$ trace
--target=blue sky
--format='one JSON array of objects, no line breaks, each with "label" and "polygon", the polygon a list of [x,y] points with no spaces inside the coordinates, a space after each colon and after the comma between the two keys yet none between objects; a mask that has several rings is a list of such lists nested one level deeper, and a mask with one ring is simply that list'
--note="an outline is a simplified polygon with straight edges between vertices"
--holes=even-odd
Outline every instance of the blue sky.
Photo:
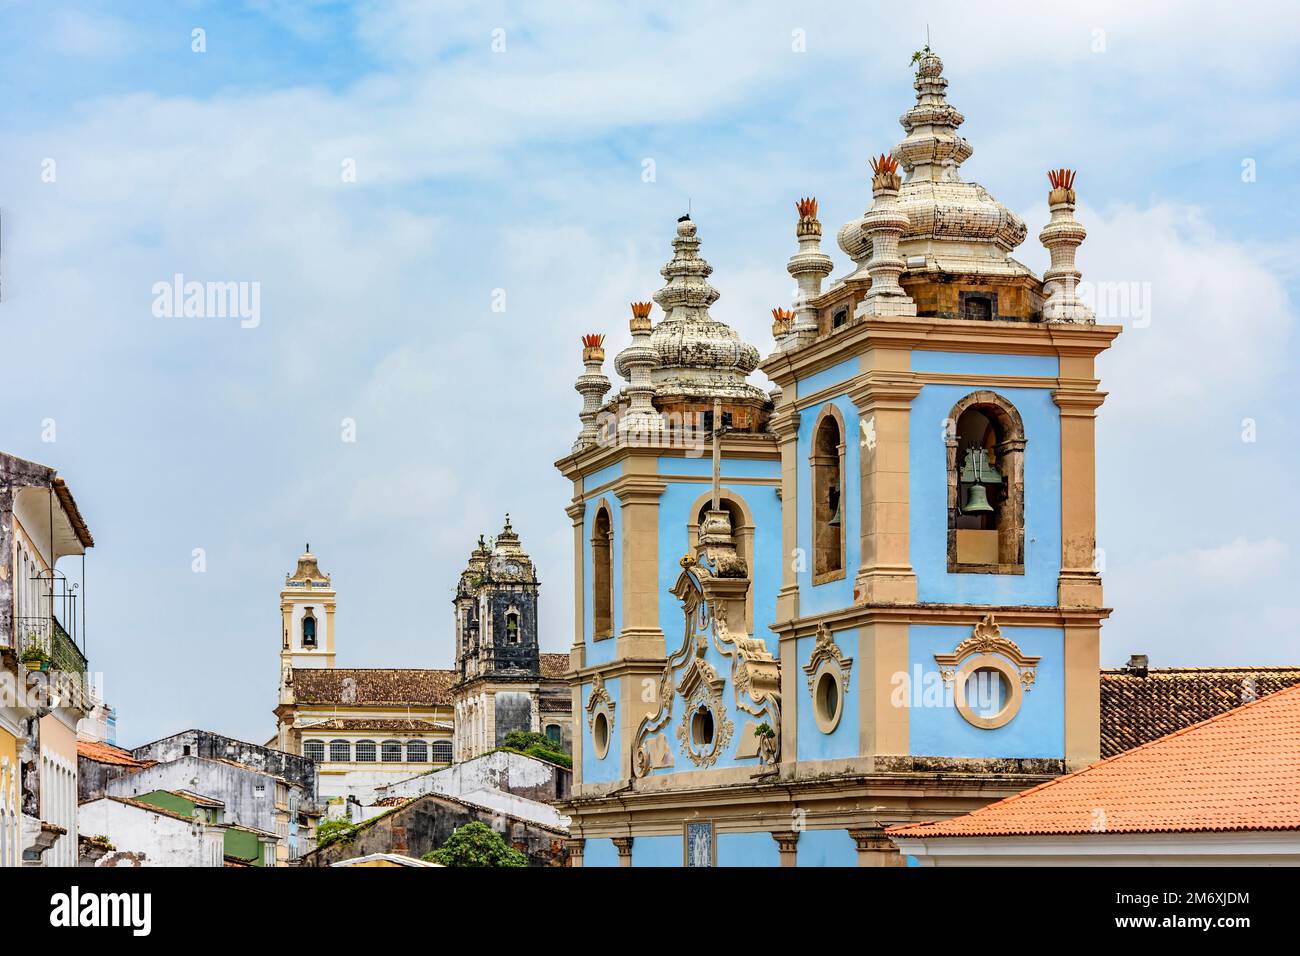
[{"label": "blue sky", "polygon": [[[721,4],[255,3],[0,4],[0,318],[8,370],[0,448],[55,466],[69,481],[96,538],[86,582],[89,649],[129,745],[193,725],[263,741],[273,730],[280,585],[306,539],[337,584],[340,665],[450,666],[452,586],[479,532],[495,533],[507,509],[541,569],[544,649],[563,652],[571,641],[569,488],[552,467],[577,433],[579,334],[604,330],[614,352],[626,342],[626,303],[655,291],[675,219],[690,201],[722,297],[713,312],[766,351],[771,306],[789,301],[795,197],[816,194],[828,235],[869,204],[868,159],[901,139],[897,118],[913,100],[908,60],[929,29],[975,152],[962,171],[1021,214],[1031,235],[1015,255],[1041,271],[1047,168],[1077,167],[1084,278],[1150,290],[1150,323],[1131,321],[1099,369],[1109,395],[1099,423],[1099,542],[1106,554],[1104,664],[1144,651],[1155,666],[1295,663],[1300,657],[1296,498],[1296,239],[1299,24],[1283,5],[1023,4],[757,5],[738,13]],[[151,287],[173,277],[261,284],[261,322],[154,317]],[[356,443],[341,441],[342,419],[356,420]],[[204,548],[208,570],[192,572],[193,549]],[[194,29],[203,29],[207,52],[191,51]],[[494,289],[505,289],[506,311],[492,311]]]}]

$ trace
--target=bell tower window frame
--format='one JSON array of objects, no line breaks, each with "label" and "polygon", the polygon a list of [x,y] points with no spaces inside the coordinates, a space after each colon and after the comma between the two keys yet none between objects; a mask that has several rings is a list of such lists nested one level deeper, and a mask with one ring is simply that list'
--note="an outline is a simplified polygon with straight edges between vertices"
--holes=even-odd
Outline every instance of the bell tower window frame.
[{"label": "bell tower window frame", "polygon": [[[1025,451],[1027,442],[1022,418],[1014,404],[995,391],[981,390],[969,394],[955,404],[949,414],[945,435],[947,475],[947,570],[952,573],[1024,574],[1024,543]],[[991,543],[977,546],[973,539],[977,536],[962,533],[973,529],[963,528],[963,495],[969,495],[969,489],[963,489],[960,478],[967,448],[963,446],[963,416],[975,411],[983,416],[992,432],[980,447],[991,454],[990,462],[1001,477],[1001,486],[984,492],[996,500],[991,522],[997,534],[995,554]],[[972,559],[972,553],[997,558],[993,560]]]},{"label": "bell tower window frame", "polygon": [[597,506],[592,521],[592,535],[590,544],[592,559],[593,640],[602,640],[614,637],[613,605],[613,524],[611,511],[607,502],[602,499]]},{"label": "bell tower window frame", "polygon": [[[842,414],[834,404],[828,403],[819,414],[811,434],[809,457],[810,464],[812,569],[814,586],[842,579],[846,576],[846,536],[844,532],[845,438],[847,432]],[[837,512],[839,516],[839,525],[833,523]]]}]

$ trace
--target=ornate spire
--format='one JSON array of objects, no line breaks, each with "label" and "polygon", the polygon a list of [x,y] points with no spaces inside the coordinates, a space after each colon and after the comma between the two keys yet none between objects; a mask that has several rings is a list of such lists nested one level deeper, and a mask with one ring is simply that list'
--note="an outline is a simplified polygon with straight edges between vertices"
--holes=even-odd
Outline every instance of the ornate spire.
[{"label": "ornate spire", "polygon": [[787,270],[797,283],[798,290],[793,323],[789,325],[789,332],[808,337],[815,337],[817,330],[817,310],[812,305],[812,300],[821,293],[822,283],[833,267],[832,260],[821,252],[822,225],[817,216],[818,204],[814,197],[797,200],[796,206],[799,216],[796,226],[797,252],[789,259]]},{"label": "ornate spire", "polygon": [[1043,312],[1044,321],[1090,323],[1095,322],[1095,316],[1077,296],[1077,284],[1081,277],[1075,263],[1077,248],[1086,237],[1086,230],[1074,217],[1077,197],[1073,186],[1076,174],[1071,170],[1064,168],[1047,173],[1052,188],[1048,197],[1051,219],[1041,232],[1039,238],[1050,254],[1051,264],[1043,276],[1043,290],[1046,297]]},{"label": "ornate spire", "polygon": [[602,404],[610,386],[609,380],[603,373],[602,369],[605,353],[603,346],[604,336],[592,333],[582,336],[583,349],[582,356],[586,371],[576,380],[575,389],[583,397],[583,407],[579,415],[582,426],[581,431],[572,451],[577,452],[596,443],[598,438],[596,421]]},{"label": "ornate spire", "polygon": [[286,583],[290,585],[306,586],[308,582],[314,585],[328,585],[330,581],[330,576],[319,569],[316,556],[310,552],[310,547],[308,543],[305,547],[304,553],[299,556],[295,570],[290,574],[286,575]]},{"label": "ornate spire", "polygon": [[653,307],[651,302],[633,302],[631,306],[632,317],[628,320],[633,342],[616,357],[615,368],[629,383],[625,391],[630,404],[619,421],[618,428],[620,439],[630,441],[662,430],[662,420],[652,401],[654,388],[651,377],[652,370],[660,364],[659,354],[650,343],[652,326],[650,315]]},{"label": "ornate spire", "polygon": [[731,400],[746,399],[765,404],[766,395],[746,381],[746,376],[757,367],[759,356],[757,349],[741,340],[735,331],[725,324],[710,317],[708,309],[720,295],[706,280],[713,268],[698,253],[700,244],[695,225],[687,215],[678,220],[672,258],[660,271],[667,283],[653,296],[666,315],[653,329],[649,342],[658,353],[660,364],[652,373],[656,396],[673,400],[702,401],[718,397]]},{"label": "ornate spire", "polygon": [[894,149],[894,155],[902,164],[910,181],[959,182],[958,168],[973,154],[973,146],[956,132],[964,121],[964,116],[946,101],[947,80],[943,77],[943,62],[927,46],[917,64],[914,86],[917,92],[915,105],[899,119],[908,136]]},{"label": "ornate spire", "polygon": [[899,241],[909,225],[908,216],[899,209],[897,201],[901,184],[896,158],[882,154],[871,162],[873,173],[873,206],[862,219],[862,230],[871,243],[871,257],[866,264],[871,278],[871,286],[857,308],[854,315],[915,316],[917,312],[915,303],[899,285],[898,278],[906,264],[899,254]]},{"label": "ornate spire", "polygon": [[[1007,255],[1028,235],[1024,222],[977,184],[961,180],[960,167],[974,152],[969,142],[957,133],[965,117],[945,100],[947,84],[941,59],[927,48],[916,58],[916,104],[899,118],[906,137],[893,148],[892,156],[907,175],[897,192],[897,208],[908,220],[896,250],[908,273],[983,275],[1003,277],[1028,276],[1030,271]],[[844,225],[838,235],[841,248],[854,260],[856,268],[847,280],[864,281],[870,269],[869,260],[874,255],[865,215]]]}]

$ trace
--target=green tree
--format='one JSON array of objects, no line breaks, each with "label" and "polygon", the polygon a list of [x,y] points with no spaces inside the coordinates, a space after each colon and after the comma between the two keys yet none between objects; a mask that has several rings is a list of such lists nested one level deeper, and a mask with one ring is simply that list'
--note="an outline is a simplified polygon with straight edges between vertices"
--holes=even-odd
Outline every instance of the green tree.
[{"label": "green tree", "polygon": [[456,829],[443,846],[424,855],[423,860],[451,867],[525,867],[529,864],[526,855],[508,846],[500,835],[490,827],[480,822],[471,822]]},{"label": "green tree", "polygon": [[323,822],[318,826],[316,834],[318,847],[324,847],[349,835],[355,827],[346,819],[331,819]]},{"label": "green tree", "polygon": [[572,767],[572,758],[561,746],[542,733],[530,731],[510,731],[505,737],[502,743],[502,749],[510,750],[567,767]]}]

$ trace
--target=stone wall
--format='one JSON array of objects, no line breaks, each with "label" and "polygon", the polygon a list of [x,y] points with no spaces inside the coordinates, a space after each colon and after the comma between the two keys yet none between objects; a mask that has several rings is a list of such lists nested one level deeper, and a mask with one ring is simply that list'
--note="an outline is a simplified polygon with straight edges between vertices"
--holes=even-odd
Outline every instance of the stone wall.
[{"label": "stone wall", "polygon": [[315,762],[307,758],[201,730],[188,730],[133,749],[132,753],[136,758],[168,762],[188,756],[227,760],[283,779],[302,788],[306,802],[318,802],[318,776]]},{"label": "stone wall", "polygon": [[544,827],[441,795],[434,794],[424,796],[360,825],[347,842],[342,840],[315,850],[302,858],[301,866],[327,867],[337,862],[377,853],[395,853],[419,858],[443,845],[457,828],[471,822],[482,822],[502,834],[506,842],[527,855],[530,866],[567,866],[566,831]]}]

